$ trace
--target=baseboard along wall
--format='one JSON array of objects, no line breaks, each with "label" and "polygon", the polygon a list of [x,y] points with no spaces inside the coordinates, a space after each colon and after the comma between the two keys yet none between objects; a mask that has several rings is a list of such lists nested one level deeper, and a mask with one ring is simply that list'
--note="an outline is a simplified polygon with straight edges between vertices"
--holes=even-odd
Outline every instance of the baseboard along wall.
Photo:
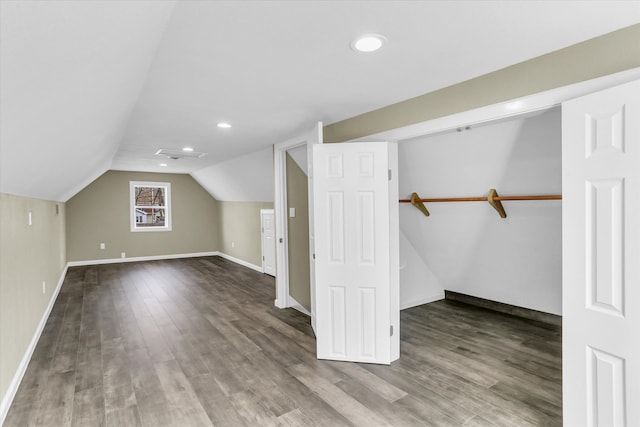
[{"label": "baseboard along wall", "polygon": [[562,316],[557,315],[517,306],[459,293],[451,291],[445,290],[445,299],[464,303],[507,314],[557,326],[562,326]]}]

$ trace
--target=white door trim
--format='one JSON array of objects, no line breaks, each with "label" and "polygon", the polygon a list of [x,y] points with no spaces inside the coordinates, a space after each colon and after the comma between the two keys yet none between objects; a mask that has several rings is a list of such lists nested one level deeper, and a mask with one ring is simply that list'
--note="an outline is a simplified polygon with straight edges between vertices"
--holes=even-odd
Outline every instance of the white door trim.
[{"label": "white door trim", "polygon": [[[289,149],[304,145],[307,145],[307,135],[302,135],[274,145],[274,174],[275,180],[274,207],[276,230],[276,295],[275,306],[279,308],[284,308],[291,307],[293,303],[289,297],[288,242],[288,227],[286,177],[286,154]],[[322,123],[318,122],[315,129],[322,129]]]},{"label": "white door trim", "polygon": [[635,80],[640,79],[640,67],[629,70],[574,84],[527,96],[442,117],[354,139],[347,142],[378,141],[400,141],[456,128],[462,126],[477,124],[502,119],[551,108],[571,99],[585,95]]}]

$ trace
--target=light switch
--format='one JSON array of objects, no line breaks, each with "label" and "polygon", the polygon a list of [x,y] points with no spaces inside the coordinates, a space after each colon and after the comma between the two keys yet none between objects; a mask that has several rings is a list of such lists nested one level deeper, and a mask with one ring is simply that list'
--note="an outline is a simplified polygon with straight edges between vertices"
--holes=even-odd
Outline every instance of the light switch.
[{"label": "light switch", "polygon": [[293,206],[292,208],[289,208],[289,217],[294,218],[296,215],[296,210]]}]

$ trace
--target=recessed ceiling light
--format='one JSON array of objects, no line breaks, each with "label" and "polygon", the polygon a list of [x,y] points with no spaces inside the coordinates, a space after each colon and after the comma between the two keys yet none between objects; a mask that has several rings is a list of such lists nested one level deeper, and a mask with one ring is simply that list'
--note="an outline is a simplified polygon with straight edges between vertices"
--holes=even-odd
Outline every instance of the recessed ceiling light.
[{"label": "recessed ceiling light", "polygon": [[361,52],[371,52],[375,51],[379,49],[385,44],[386,40],[384,36],[377,34],[366,34],[361,36],[354,40],[351,44],[352,49]]},{"label": "recessed ceiling light", "polygon": [[226,128],[224,129],[231,128],[231,124],[230,124],[226,122],[221,122],[217,124],[217,127],[222,128]]},{"label": "recessed ceiling light", "polygon": [[167,163],[160,163],[159,166],[163,167],[167,167],[168,166]]},{"label": "recessed ceiling light", "polygon": [[192,152],[195,150],[191,147],[185,147],[181,149],[183,150],[181,151],[188,152]]}]

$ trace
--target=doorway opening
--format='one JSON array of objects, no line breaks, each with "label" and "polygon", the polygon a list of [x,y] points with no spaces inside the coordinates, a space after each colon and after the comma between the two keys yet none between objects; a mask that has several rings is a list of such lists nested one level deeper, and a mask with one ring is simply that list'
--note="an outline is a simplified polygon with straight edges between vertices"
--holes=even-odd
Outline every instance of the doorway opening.
[{"label": "doorway opening", "polygon": [[275,217],[273,209],[260,209],[261,233],[262,269],[263,273],[275,277],[276,273],[276,268],[275,264],[276,256],[275,229]]},{"label": "doorway opening", "polygon": [[400,204],[401,309],[444,298],[447,291],[561,316],[562,306],[562,208],[560,200],[508,201],[502,202],[507,217],[502,219],[485,198],[492,187],[502,196],[517,195],[562,194],[562,144],[560,107],[556,107],[507,119],[460,127],[443,132],[402,140],[398,144],[400,197],[407,198],[415,191],[423,198],[458,198],[476,196],[484,197],[485,202],[461,203],[425,203],[430,217],[407,203]]},{"label": "doorway opening", "polygon": [[310,266],[309,243],[309,202],[308,179],[308,148],[306,144],[294,147],[286,150],[286,199],[288,266],[289,290],[290,306],[310,316],[311,305],[310,298]]},{"label": "doorway opening", "polygon": [[[280,308],[293,307],[311,316],[311,324],[315,331],[315,289],[314,282],[315,277],[312,248],[314,244],[313,221],[312,181],[313,177],[312,162],[312,144],[322,144],[322,123],[318,122],[314,127],[304,134],[274,145],[275,198],[274,206],[276,225],[276,240],[277,244],[276,255],[276,296],[275,305]],[[294,238],[296,247],[300,247],[304,239],[301,235],[304,229],[304,222],[308,223],[307,254],[307,261],[300,260],[301,267],[296,266],[295,277],[302,277],[304,266],[308,265],[309,276],[308,283],[308,310],[291,294],[290,283],[290,259],[292,251],[289,247],[290,222],[295,223]],[[294,207],[288,201],[288,161],[294,174],[299,172],[296,184]],[[300,187],[304,186],[305,169],[306,169],[307,201],[307,215],[304,216],[304,202],[299,198],[303,192]],[[306,221],[296,221],[302,214]],[[302,158],[306,153],[306,168]],[[290,212],[290,207],[295,209]]]}]

